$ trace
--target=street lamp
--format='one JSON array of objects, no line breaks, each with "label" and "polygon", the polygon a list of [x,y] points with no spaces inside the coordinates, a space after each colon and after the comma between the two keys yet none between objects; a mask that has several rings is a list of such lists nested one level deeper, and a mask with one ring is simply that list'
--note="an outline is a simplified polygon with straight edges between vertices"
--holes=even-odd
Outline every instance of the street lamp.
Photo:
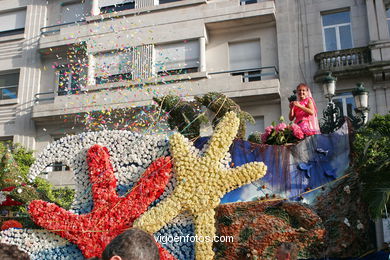
[{"label": "street lamp", "polygon": [[343,121],[340,112],[339,108],[335,105],[332,99],[335,94],[336,84],[337,78],[333,77],[329,71],[328,74],[323,80],[322,84],[324,95],[328,100],[328,104],[326,108],[323,112],[323,117],[321,120],[320,129],[322,133],[331,133],[338,129],[342,125]]},{"label": "street lamp", "polygon": [[[336,83],[337,79],[331,75],[330,71],[327,76],[323,80],[323,87],[324,95],[328,100],[328,104],[326,108],[323,112],[323,117],[321,120],[320,128],[322,133],[331,133],[335,131],[340,128],[344,121],[341,115],[340,110],[334,103],[332,99],[334,97],[336,88]],[[367,122],[369,109],[368,104],[368,91],[364,87],[363,83],[357,83],[355,88],[352,92],[355,102],[356,106],[354,114],[348,116],[355,130],[359,129],[362,126]]]},{"label": "street lamp", "polygon": [[359,128],[367,122],[369,109],[368,104],[368,92],[365,88],[363,83],[357,83],[355,88],[352,92],[355,102],[356,107],[355,110],[355,115],[354,115],[350,118],[355,129]]}]

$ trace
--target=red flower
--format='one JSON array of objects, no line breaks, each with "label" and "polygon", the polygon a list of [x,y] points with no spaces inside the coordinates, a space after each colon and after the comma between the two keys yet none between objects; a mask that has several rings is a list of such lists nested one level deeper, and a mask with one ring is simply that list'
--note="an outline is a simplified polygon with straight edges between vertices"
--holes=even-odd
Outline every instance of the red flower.
[{"label": "red flower", "polygon": [[[92,211],[88,214],[78,215],[70,212],[52,203],[45,202],[40,200],[32,201],[29,206],[29,212],[34,222],[43,227],[65,238],[78,246],[86,258],[96,257],[100,257],[105,247],[112,239],[125,230],[131,227],[134,221],[143,213],[147,210],[148,206],[162,194],[172,174],[171,170],[172,166],[171,161],[169,157],[161,157],[151,164],[141,177],[140,181],[136,185],[126,197],[119,197],[116,192],[117,181],[115,177],[113,169],[109,159],[109,154],[107,148],[95,145],[88,150],[87,158],[90,174],[90,180],[92,184],[92,193],[94,204]],[[159,248],[164,252],[160,255],[166,257],[161,259],[175,259],[166,250]]]},{"label": "red flower", "polygon": [[8,221],[4,221],[1,227],[1,230],[5,230],[11,228],[23,228],[23,225],[19,222],[15,220],[6,220]]}]

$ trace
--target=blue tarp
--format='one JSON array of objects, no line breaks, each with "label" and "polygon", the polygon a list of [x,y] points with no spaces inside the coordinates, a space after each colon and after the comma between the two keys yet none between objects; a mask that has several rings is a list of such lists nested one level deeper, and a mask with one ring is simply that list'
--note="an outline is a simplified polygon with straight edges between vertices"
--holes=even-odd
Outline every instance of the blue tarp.
[{"label": "blue tarp", "polygon": [[[241,201],[249,201],[267,195],[276,195],[293,200],[299,199],[299,195],[309,189],[313,189],[334,180],[342,175],[349,164],[349,153],[350,151],[348,129],[346,124],[335,133],[310,136],[295,145],[272,145],[254,144],[247,141],[235,140],[230,149],[233,164],[233,168],[253,161],[263,162],[268,166],[266,176],[259,180],[230,192],[221,199],[221,203],[227,203]],[[210,138],[204,137],[199,139],[195,142],[195,146],[200,149]],[[304,196],[305,202],[309,203],[315,197],[315,193],[310,193]]]}]

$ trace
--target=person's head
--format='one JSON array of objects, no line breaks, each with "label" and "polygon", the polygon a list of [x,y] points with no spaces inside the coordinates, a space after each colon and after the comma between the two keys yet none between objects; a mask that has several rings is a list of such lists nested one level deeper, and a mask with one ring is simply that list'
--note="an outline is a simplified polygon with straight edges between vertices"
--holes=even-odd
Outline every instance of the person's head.
[{"label": "person's head", "polygon": [[298,254],[296,246],[292,243],[283,243],[277,248],[276,255],[276,259],[279,260],[296,260],[297,258],[297,254]]},{"label": "person's head", "polygon": [[12,245],[1,243],[0,244],[0,259],[3,260],[28,260],[30,259],[29,255],[25,252],[21,251],[16,245]]},{"label": "person's head", "polygon": [[300,83],[296,88],[298,98],[300,99],[298,100],[302,100],[308,97],[309,95],[309,89],[308,85],[304,84],[305,83]]},{"label": "person's head", "polygon": [[112,240],[106,247],[102,255],[102,260],[159,260],[160,258],[157,245],[153,237],[149,234],[139,229],[133,228],[123,232]]}]

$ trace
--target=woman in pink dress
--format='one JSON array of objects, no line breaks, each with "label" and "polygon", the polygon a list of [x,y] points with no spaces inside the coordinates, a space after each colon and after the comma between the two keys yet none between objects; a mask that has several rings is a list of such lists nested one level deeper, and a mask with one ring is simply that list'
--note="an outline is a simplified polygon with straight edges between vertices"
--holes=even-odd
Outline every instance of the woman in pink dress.
[{"label": "woman in pink dress", "polygon": [[318,134],[320,133],[318,121],[317,116],[317,110],[315,102],[311,95],[309,87],[305,83],[301,83],[296,87],[297,93],[298,101],[294,101],[290,103],[290,110],[289,117],[290,121],[296,120],[294,122],[301,128],[305,135],[309,136],[310,135]]}]

